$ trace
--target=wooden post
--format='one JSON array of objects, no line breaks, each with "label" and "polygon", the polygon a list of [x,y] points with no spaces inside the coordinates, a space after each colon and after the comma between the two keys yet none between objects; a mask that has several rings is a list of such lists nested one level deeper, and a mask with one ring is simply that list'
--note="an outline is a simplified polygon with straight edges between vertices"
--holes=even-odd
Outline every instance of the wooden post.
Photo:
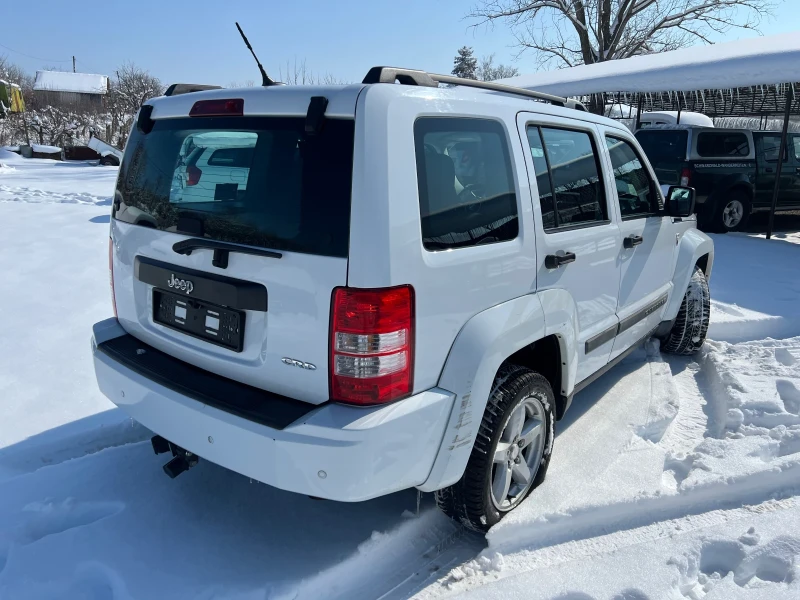
[{"label": "wooden post", "polygon": [[76,73],[76,60],[75,56],[72,57],[73,67],[73,73]]},{"label": "wooden post", "polygon": [[783,158],[786,152],[789,122],[793,97],[793,84],[788,82],[786,93],[784,117],[780,146],[776,171],[776,176],[774,185],[766,239],[771,239],[774,223],[774,219],[780,188],[780,180],[782,172]]}]

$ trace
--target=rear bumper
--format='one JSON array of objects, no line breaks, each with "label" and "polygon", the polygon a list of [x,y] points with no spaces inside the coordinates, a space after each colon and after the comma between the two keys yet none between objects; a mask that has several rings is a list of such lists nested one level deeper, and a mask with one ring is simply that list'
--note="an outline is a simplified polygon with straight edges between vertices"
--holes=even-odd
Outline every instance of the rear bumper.
[{"label": "rear bumper", "polygon": [[440,446],[454,401],[452,393],[436,388],[384,407],[361,408],[330,404],[319,406],[280,430],[214,407],[173,389],[130,368],[99,348],[103,343],[128,335],[114,318],[95,324],[92,345],[97,382],[103,394],[134,419],[161,436],[205,459],[254,479],[284,490],[340,501],[361,501],[422,484],[428,477]]}]

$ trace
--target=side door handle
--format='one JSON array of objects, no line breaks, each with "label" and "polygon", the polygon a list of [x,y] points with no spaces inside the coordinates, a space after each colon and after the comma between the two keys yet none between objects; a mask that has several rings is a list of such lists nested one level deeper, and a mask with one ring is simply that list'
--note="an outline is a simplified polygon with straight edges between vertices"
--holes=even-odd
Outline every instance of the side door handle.
[{"label": "side door handle", "polygon": [[564,252],[561,254],[557,254],[547,255],[545,258],[545,265],[547,269],[556,269],[563,265],[570,263],[575,262],[576,258],[575,254],[571,252]]},{"label": "side door handle", "polygon": [[623,242],[624,248],[629,249],[634,248],[634,247],[642,244],[644,240],[643,236],[637,235],[631,235],[624,238]]}]

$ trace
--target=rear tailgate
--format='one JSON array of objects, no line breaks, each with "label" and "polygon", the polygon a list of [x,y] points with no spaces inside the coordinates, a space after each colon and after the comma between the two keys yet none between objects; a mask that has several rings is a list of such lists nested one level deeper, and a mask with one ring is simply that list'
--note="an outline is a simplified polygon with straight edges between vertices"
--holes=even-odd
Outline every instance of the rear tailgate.
[{"label": "rear tailgate", "polygon": [[[292,398],[320,404],[329,398],[328,369],[329,329],[332,290],[347,283],[350,205],[357,90],[345,88],[347,102],[339,98],[320,132],[306,134],[304,111],[315,91],[279,90],[233,91],[193,94],[157,102],[151,132],[133,131],[119,174],[112,223],[115,298],[120,323],[128,332],[148,344],[179,359],[222,376]],[[186,117],[193,102],[225,95],[244,96],[244,115],[201,117]],[[212,249],[221,242],[233,249]]]}]

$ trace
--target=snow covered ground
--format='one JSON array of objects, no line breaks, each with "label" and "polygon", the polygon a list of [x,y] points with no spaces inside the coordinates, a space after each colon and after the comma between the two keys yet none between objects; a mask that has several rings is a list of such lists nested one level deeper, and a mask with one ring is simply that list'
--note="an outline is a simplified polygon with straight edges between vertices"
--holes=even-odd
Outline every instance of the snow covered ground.
[{"label": "snow covered ground", "polygon": [[416,495],[412,490],[354,506],[321,501],[277,491],[205,462],[174,482],[165,477],[147,441],[149,433],[129,420],[96,391],[87,341],[92,323],[110,315],[107,267],[108,214],[116,168],[27,159],[0,152],[0,305],[4,329],[0,349],[0,599],[279,598],[537,598],[550,600],[800,598],[800,247],[791,233],[770,242],[753,236],[716,236],[711,340],[700,355],[688,359],[662,356],[653,342],[577,396],[559,431],[547,481],[513,514],[484,537],[469,534],[438,513],[426,496],[416,517]]}]

